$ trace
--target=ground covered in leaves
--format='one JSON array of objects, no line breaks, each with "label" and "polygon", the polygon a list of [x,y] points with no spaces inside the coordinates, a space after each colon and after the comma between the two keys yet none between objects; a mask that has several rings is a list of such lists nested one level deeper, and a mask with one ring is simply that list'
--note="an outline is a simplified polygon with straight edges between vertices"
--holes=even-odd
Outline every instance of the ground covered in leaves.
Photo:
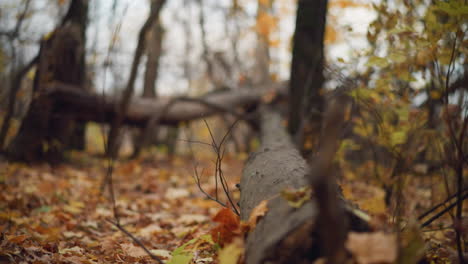
[{"label": "ground covered in leaves", "polygon": [[[86,154],[75,154],[71,162],[57,166],[0,162],[0,263],[155,263],[150,254],[154,255],[166,263],[178,264],[191,263],[235,263],[242,260],[243,242],[238,220],[229,210],[223,210],[219,204],[206,198],[194,179],[195,163],[199,173],[204,167],[201,188],[215,197],[216,185],[212,177],[212,162],[209,158],[194,160],[188,157],[176,157],[170,160],[163,156],[151,156],[129,161],[116,161],[113,173],[113,183],[115,194],[115,209],[108,188],[103,193],[100,188],[109,164],[104,159]],[[346,245],[356,263],[390,263],[395,261],[397,244],[391,223],[394,215],[385,205],[383,190],[346,173],[343,178],[342,187],[344,195],[371,216],[371,222],[377,232],[365,234],[351,234]],[[406,229],[401,233],[405,259],[405,263],[414,263],[423,257],[434,263],[450,263],[456,259],[454,233],[451,219],[448,215],[425,229],[420,229],[414,218],[433,204],[425,179],[408,183],[404,216]],[[239,181],[245,157],[227,158],[223,161],[223,170],[232,187]],[[143,244],[150,253],[145,251],[131,236]],[[234,188],[233,197],[237,200],[240,193]],[[128,234],[116,226],[117,221]]]},{"label": "ground covered in leaves", "polygon": [[[152,261],[147,253],[113,224],[116,220],[109,192],[101,193],[100,188],[107,166],[105,161],[83,157],[80,165],[68,164],[53,167],[46,165],[29,166],[24,164],[3,162],[0,166],[1,173],[0,184],[0,263],[18,262],[51,263],[143,263]],[[164,260],[169,260],[174,250],[195,238],[189,246],[199,248],[191,251],[196,263],[213,263],[216,251],[214,245],[206,235],[217,225],[212,219],[222,207],[216,203],[206,199],[200,191],[193,178],[194,163],[190,159],[174,158],[173,160],[161,159],[147,159],[116,163],[113,178],[118,218],[122,226],[145,245],[150,252]],[[227,175],[232,180],[239,179],[243,161],[228,159],[223,165]],[[210,183],[208,177],[209,171],[204,171],[206,181],[201,185],[208,193],[214,193],[214,183]]]}]

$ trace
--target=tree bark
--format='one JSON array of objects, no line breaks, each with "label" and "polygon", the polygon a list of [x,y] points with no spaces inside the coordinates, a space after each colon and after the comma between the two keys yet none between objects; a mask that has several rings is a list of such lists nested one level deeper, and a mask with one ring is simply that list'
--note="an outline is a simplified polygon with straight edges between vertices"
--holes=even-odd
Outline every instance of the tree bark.
[{"label": "tree bark", "polygon": [[18,133],[7,149],[8,154],[16,159],[35,160],[46,158],[51,161],[57,161],[61,159],[64,150],[71,147],[83,147],[84,139],[84,124],[80,124],[66,116],[57,115],[50,111],[53,107],[49,98],[42,96],[47,90],[50,83],[59,82],[71,85],[76,89],[84,89],[85,77],[85,33],[87,20],[88,0],[72,0],[68,12],[62,23],[50,38],[42,40],[33,90],[35,95],[27,114],[22,123]]},{"label": "tree bark", "polygon": [[323,44],[326,20],[327,6],[327,0],[299,0],[297,9],[296,26],[294,37],[292,60],[289,104],[290,108],[288,131],[293,138],[295,144],[302,146],[303,140],[303,130],[305,123],[305,118],[310,118],[315,128],[314,130],[318,132],[320,128],[320,118],[323,107],[323,99],[321,93],[322,86],[324,81],[323,70],[323,50],[324,44]]},{"label": "tree bark", "polygon": [[[241,193],[240,204],[242,220],[247,220],[252,211],[262,200],[268,200],[268,212],[257,224],[256,228],[248,234],[246,249],[246,264],[269,263],[310,263],[321,255],[321,249],[316,228],[317,217],[319,213],[315,198],[313,198],[298,209],[291,207],[285,199],[280,196],[280,192],[288,187],[299,188],[309,185],[308,165],[294,145],[282,124],[280,115],[270,109],[266,108],[261,111],[261,145],[258,151],[251,156],[246,163],[240,185]],[[367,226],[365,222],[353,214],[351,209],[347,209],[347,215],[350,219],[352,229],[359,231],[365,230]],[[346,207],[348,202],[340,202],[340,206]]]}]

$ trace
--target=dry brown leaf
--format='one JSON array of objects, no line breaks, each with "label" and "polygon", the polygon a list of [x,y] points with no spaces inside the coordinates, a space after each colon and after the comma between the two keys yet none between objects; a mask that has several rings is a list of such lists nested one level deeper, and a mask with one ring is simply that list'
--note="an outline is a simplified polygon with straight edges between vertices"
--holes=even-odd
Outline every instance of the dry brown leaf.
[{"label": "dry brown leaf", "polygon": [[126,244],[122,244],[121,247],[125,254],[130,256],[133,257],[138,258],[142,257],[147,256],[147,253],[140,247],[135,246],[131,243],[124,243]]},{"label": "dry brown leaf", "polygon": [[352,253],[356,260],[360,264],[387,263],[392,263],[396,260],[397,256],[397,247],[396,238],[395,234],[386,234],[382,232],[368,233],[357,233],[351,232],[349,235],[345,245],[348,250]]},{"label": "dry brown leaf", "polygon": [[260,218],[264,216],[268,210],[268,202],[267,200],[263,200],[252,210],[248,220],[248,225],[250,230],[253,230],[256,226],[256,225]]}]

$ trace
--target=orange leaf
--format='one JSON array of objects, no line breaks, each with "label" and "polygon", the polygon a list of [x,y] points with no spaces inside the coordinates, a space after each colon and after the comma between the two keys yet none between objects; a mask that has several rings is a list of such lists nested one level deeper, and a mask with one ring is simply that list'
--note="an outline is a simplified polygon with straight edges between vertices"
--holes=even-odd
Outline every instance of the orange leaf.
[{"label": "orange leaf", "polygon": [[220,226],[213,228],[210,232],[213,241],[221,245],[222,246],[227,243],[230,243],[237,234],[232,231],[228,229],[224,226],[220,225]]},{"label": "orange leaf", "polygon": [[238,229],[239,225],[239,217],[232,212],[233,211],[227,208],[223,208],[214,216],[213,221],[214,221],[221,224],[227,229],[232,231]]},{"label": "orange leaf", "polygon": [[20,235],[16,236],[12,235],[14,236],[7,236],[8,241],[14,243],[21,243],[28,238],[30,237],[27,235]]},{"label": "orange leaf", "polygon": [[232,241],[234,237],[240,234],[239,228],[240,224],[239,217],[233,213],[230,209],[226,208],[222,208],[216,215],[212,220],[221,224],[220,225],[212,229],[210,233],[214,241],[218,244],[223,245]]}]

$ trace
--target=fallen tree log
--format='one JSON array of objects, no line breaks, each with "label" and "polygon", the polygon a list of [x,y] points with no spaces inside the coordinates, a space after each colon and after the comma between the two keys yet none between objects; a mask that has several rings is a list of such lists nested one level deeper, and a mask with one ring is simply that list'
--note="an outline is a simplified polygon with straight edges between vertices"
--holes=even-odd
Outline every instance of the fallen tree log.
[{"label": "fallen tree log", "polygon": [[[53,137],[57,131],[57,124],[50,120],[63,119],[79,121],[83,123],[91,121],[102,123],[109,123],[113,121],[118,113],[120,100],[116,97],[104,96],[87,92],[74,86],[58,83],[52,83],[38,93],[33,101],[26,117],[23,121],[16,136],[8,146],[6,153],[9,159],[30,161],[49,160],[60,160],[61,155],[49,155],[47,146],[53,146],[57,149],[64,149],[62,142],[66,142],[66,139],[58,139]],[[240,89],[217,92],[198,98],[191,98],[183,97],[150,99],[134,98],[130,101],[129,106],[122,120],[123,124],[141,127],[145,127],[150,120],[156,120],[159,124],[176,125],[180,122],[198,119],[225,112],[237,115],[242,118],[244,113],[237,108],[245,108],[260,103],[265,95],[285,95],[287,90],[284,82],[254,89]],[[73,129],[72,126],[65,129]]]},{"label": "fallen tree log", "polygon": [[[261,111],[261,145],[258,151],[251,156],[246,163],[240,184],[241,196],[240,201],[241,219],[247,221],[252,210],[263,200],[268,200],[268,212],[257,224],[256,228],[248,234],[246,249],[246,264],[269,263],[308,263],[320,256],[321,250],[317,235],[312,235],[316,226],[318,211],[316,201],[312,199],[297,209],[290,206],[286,200],[280,196],[280,192],[288,187],[297,188],[308,186],[310,182],[307,175],[309,171],[308,165],[294,146],[282,125],[280,115],[271,110],[266,108]],[[355,215],[349,203],[341,199],[344,208],[352,231],[364,231],[367,227],[366,222]]]},{"label": "fallen tree log", "polygon": [[[160,124],[173,125],[183,121],[189,121],[206,117],[223,112],[235,112],[236,108],[243,107],[259,103],[264,96],[270,93],[274,93],[280,95],[285,95],[287,91],[287,86],[284,82],[265,87],[261,87],[254,89],[244,89],[228,90],[224,92],[215,93],[196,98],[181,97],[152,99],[142,98],[135,98],[131,100],[128,110],[124,119],[124,124],[141,127],[145,126],[149,119],[156,114],[165,112],[159,119]],[[58,115],[70,115],[79,120],[86,121],[92,121],[102,123],[107,123],[112,120],[116,113],[116,108],[119,102],[117,98],[88,93],[62,85],[54,85],[43,95],[51,99]],[[170,108],[166,108],[170,103]]]}]

